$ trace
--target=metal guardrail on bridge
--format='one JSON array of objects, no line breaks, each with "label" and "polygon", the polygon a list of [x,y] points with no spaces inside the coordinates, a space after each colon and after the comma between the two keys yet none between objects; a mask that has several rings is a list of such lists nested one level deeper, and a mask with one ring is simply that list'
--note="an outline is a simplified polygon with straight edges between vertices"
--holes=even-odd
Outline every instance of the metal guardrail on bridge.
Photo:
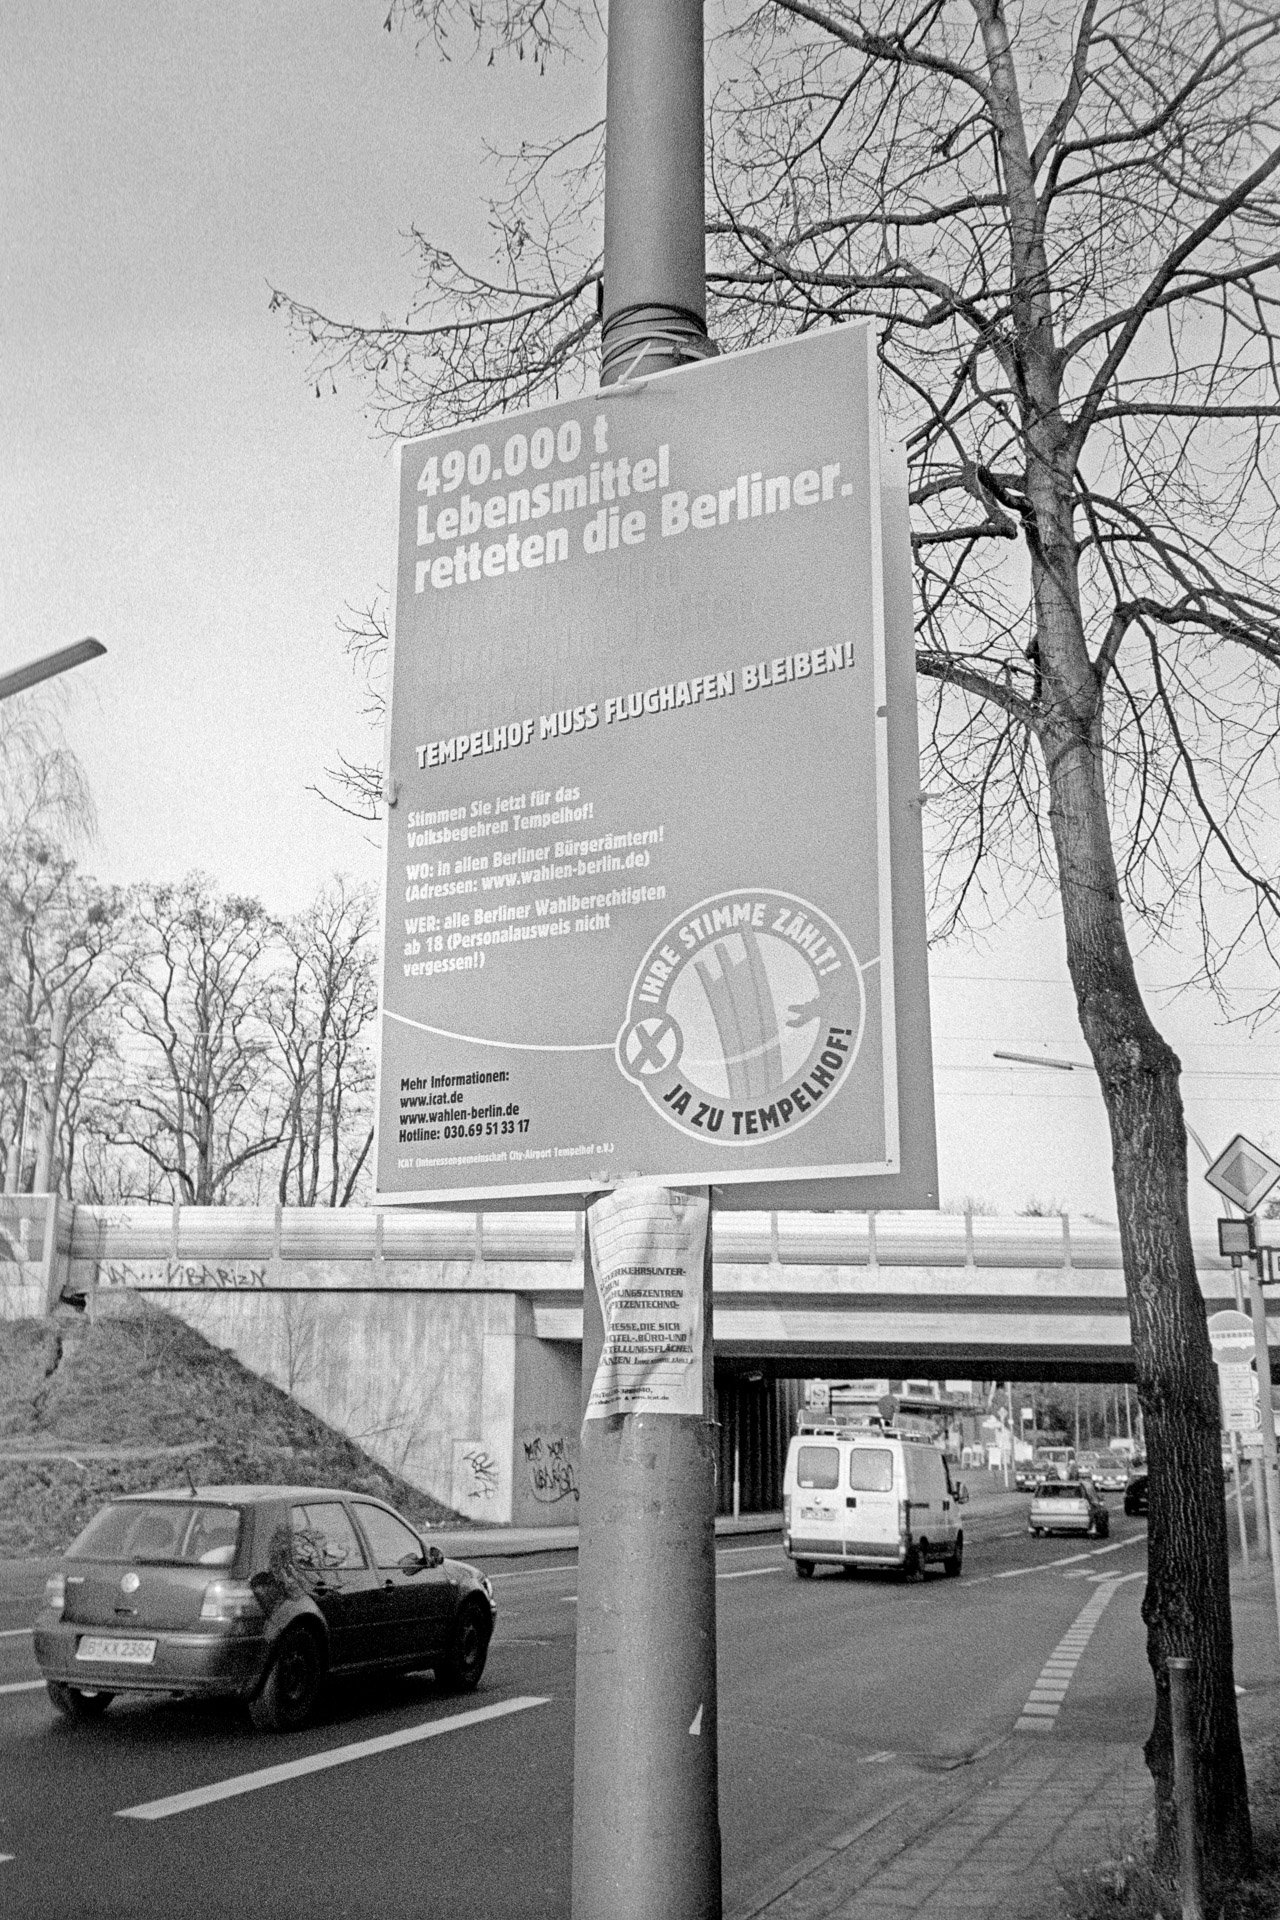
[{"label": "metal guardrail on bridge", "polygon": [[[1124,1378],[1133,1367],[1118,1230],[1103,1223],[1057,1215],[1035,1218],[919,1213],[790,1213],[720,1214],[714,1228],[715,1341],[719,1357],[781,1373],[836,1370],[853,1374],[931,1370],[954,1377],[1040,1371],[1060,1377]],[[543,1340],[581,1340],[582,1222],[581,1213],[74,1206],[59,1204],[45,1296],[186,1290],[519,1294],[531,1303],[535,1331]],[[1230,1268],[1210,1243],[1195,1247],[1202,1289],[1213,1307],[1233,1302]],[[10,1287],[0,1311],[12,1314],[18,1297]]]}]

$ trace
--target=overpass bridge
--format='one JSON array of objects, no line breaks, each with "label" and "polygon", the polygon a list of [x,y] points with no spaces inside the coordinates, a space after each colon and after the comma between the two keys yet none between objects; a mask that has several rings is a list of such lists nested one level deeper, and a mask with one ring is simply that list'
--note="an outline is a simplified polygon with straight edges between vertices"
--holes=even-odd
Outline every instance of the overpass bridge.
[{"label": "overpass bridge", "polygon": [[[39,1196],[0,1202],[0,1315],[48,1311],[60,1297],[86,1301],[91,1314],[127,1311],[145,1299],[178,1313],[447,1503],[477,1518],[556,1522],[572,1500],[579,1414],[583,1266],[581,1214],[76,1206]],[[722,1213],[713,1223],[714,1331],[720,1423],[740,1436],[746,1419],[749,1454],[775,1457],[796,1396],[768,1383],[826,1376],[1123,1382],[1134,1375],[1118,1230],[1093,1220],[909,1213],[776,1213]],[[1208,1311],[1235,1303],[1231,1270],[1214,1245],[1198,1244],[1195,1258]],[[1280,1300],[1271,1337],[1280,1341]]]}]

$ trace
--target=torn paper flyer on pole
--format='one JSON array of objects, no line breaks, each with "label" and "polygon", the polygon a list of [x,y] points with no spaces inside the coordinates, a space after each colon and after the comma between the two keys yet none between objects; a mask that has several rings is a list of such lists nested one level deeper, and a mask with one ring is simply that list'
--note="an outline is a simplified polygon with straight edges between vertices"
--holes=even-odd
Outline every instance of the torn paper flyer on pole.
[{"label": "torn paper flyer on pole", "polygon": [[584,1417],[592,1420],[630,1413],[703,1414],[703,1268],[709,1217],[708,1190],[669,1189],[656,1182],[630,1181],[593,1203],[588,1216],[592,1264],[604,1322],[604,1344]]}]

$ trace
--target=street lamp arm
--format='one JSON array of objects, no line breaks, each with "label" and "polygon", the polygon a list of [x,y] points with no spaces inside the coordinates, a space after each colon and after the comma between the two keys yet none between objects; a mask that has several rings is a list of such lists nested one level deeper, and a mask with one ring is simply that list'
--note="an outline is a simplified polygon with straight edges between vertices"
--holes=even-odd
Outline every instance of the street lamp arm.
[{"label": "street lamp arm", "polygon": [[90,637],[28,663],[0,676],[0,701],[15,696],[45,680],[106,653],[104,643]]},{"label": "street lamp arm", "polygon": [[[993,1057],[1000,1060],[1064,1071],[1081,1071],[1096,1072],[1096,1068],[1089,1063],[1001,1050],[993,1050]],[[1201,1153],[1207,1166],[1213,1165],[1213,1159],[1199,1134],[1183,1116],[1186,1133]]]}]

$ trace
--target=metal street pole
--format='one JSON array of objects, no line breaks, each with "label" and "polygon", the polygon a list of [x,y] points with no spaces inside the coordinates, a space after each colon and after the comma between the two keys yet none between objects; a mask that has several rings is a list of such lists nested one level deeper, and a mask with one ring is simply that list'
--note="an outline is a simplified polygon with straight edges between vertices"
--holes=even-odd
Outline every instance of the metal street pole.
[{"label": "metal street pole", "polygon": [[[572,1920],[721,1920],[714,1524],[716,1463],[715,1404],[711,1336],[711,1237],[709,1220],[703,1264],[702,1417],[641,1413],[583,1420],[580,1483],[572,1888]],[[604,1334],[589,1232],[584,1237],[584,1412]]]},{"label": "metal street pole", "polygon": [[[701,1414],[641,1412],[583,1418],[577,1626],[572,1920],[719,1920],[722,1908],[718,1780],[714,1529],[717,1459],[711,1304],[712,1228],[708,1217],[702,1279]],[[705,327],[703,0],[610,0],[608,33],[602,389],[714,355]],[[583,1413],[605,1337],[587,1229],[584,1239]]]},{"label": "metal street pole", "polygon": [[[1254,1505],[1255,1540],[1259,1556],[1263,1559],[1270,1557],[1269,1527],[1266,1516],[1268,1503],[1264,1462],[1254,1454],[1250,1460]],[[1244,1312],[1244,1292],[1241,1257],[1237,1256],[1232,1262],[1236,1309]],[[1261,1371],[1259,1375],[1261,1397]]]},{"label": "metal street pole", "polygon": [[[1249,1549],[1243,1490],[1243,1464],[1245,1457],[1238,1433],[1232,1428],[1231,1437],[1235,1494],[1241,1543],[1242,1562],[1245,1572],[1249,1567]],[[1263,1513],[1264,1496],[1258,1460],[1251,1460],[1255,1508],[1255,1535],[1261,1557],[1266,1558]],[[1241,1272],[1241,1255],[1232,1255],[1232,1264],[1236,1309],[1243,1312],[1243,1290]]]},{"label": "metal street pole", "polygon": [[[1280,1513],[1280,1467],[1277,1460],[1277,1441],[1272,1399],[1272,1380],[1265,1303],[1260,1280],[1262,1255],[1259,1251],[1249,1260],[1249,1278],[1256,1361],[1259,1384],[1259,1406],[1265,1476],[1268,1537],[1273,1579],[1277,1629],[1280,1634],[1280,1529],[1277,1524]],[[1252,1215],[1250,1219],[1250,1240],[1256,1239]]]},{"label": "metal street pole", "polygon": [[608,23],[606,157],[601,387],[715,355],[706,330],[702,0],[611,0]]}]

